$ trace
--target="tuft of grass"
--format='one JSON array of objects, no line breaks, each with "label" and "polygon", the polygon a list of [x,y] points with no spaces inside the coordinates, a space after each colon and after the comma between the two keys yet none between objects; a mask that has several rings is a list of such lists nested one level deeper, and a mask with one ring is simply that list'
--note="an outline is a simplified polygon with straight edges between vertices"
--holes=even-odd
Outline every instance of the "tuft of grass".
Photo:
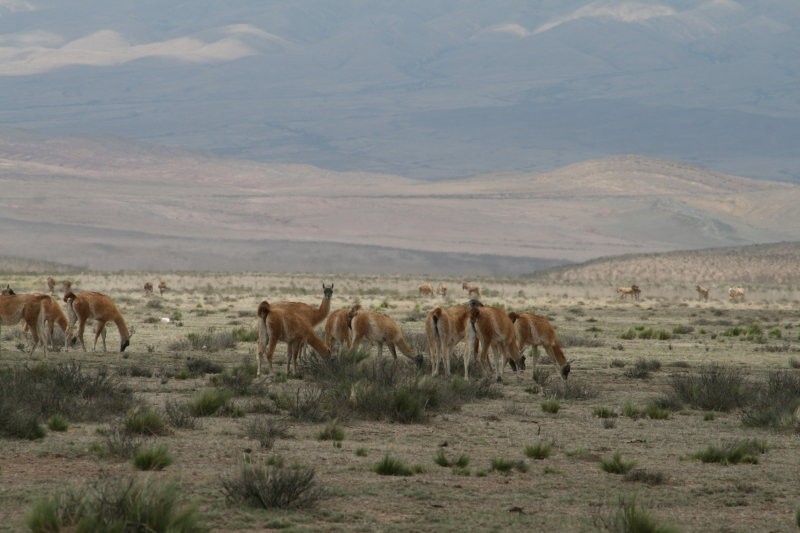
[{"label": "tuft of grass", "polygon": [[708,411],[703,414],[703,420],[706,421],[711,421],[715,420],[715,413],[712,411]]},{"label": "tuft of grass", "polygon": [[624,372],[624,376],[634,379],[643,379],[648,378],[651,372],[659,370],[661,367],[660,361],[656,359],[651,359],[647,360],[643,358],[639,358],[631,369],[630,368]]},{"label": "tuft of grass", "polygon": [[185,533],[197,533],[209,531],[203,524],[196,508],[182,503],[178,493],[178,486],[173,483],[160,484],[156,482],[144,483],[131,479],[118,480],[104,480],[85,488],[66,490],[37,502],[26,518],[26,525],[34,533],[47,533],[55,531],[143,531]]},{"label": "tuft of grass", "polygon": [[714,364],[699,369],[698,373],[684,374],[676,374],[671,377],[670,383],[674,392],[680,400],[695,408],[724,412],[746,405],[752,398],[752,389],[739,370]]},{"label": "tuft of grass", "polygon": [[609,366],[612,368],[623,368],[626,366],[626,362],[623,360],[616,358],[612,359]]},{"label": "tuft of grass", "polygon": [[766,453],[768,448],[766,442],[756,439],[747,439],[729,443],[719,446],[709,445],[705,450],[695,453],[692,457],[706,463],[719,463],[725,465],[743,463],[757,464],[759,455]]},{"label": "tuft of grass", "polygon": [[380,460],[380,461],[373,466],[373,471],[380,475],[397,476],[409,476],[413,475],[413,470],[400,460],[394,458],[387,454]]},{"label": "tuft of grass", "polygon": [[601,468],[608,473],[617,474],[625,474],[635,466],[635,461],[623,461],[619,452],[615,452],[611,459],[605,459],[601,460]]},{"label": "tuft of grass", "polygon": [[172,464],[173,460],[166,445],[162,444],[141,448],[135,451],[133,457],[133,463],[136,468],[140,470],[162,470]]},{"label": "tuft of grass", "polygon": [[550,380],[544,390],[546,397],[550,398],[559,399],[582,400],[595,398],[599,394],[596,388],[590,384],[574,377],[570,377],[570,379],[566,381],[559,379]]},{"label": "tuft of grass", "polygon": [[205,390],[197,395],[195,397],[189,405],[189,411],[192,416],[198,417],[211,416],[216,414],[227,407],[232,395],[228,391],[214,388]]},{"label": "tuft of grass", "polygon": [[551,373],[550,368],[546,366],[534,366],[532,373],[532,378],[534,382],[541,386],[545,385],[550,377]]},{"label": "tuft of grass", "polygon": [[196,418],[191,414],[191,410],[189,404],[180,402],[174,399],[168,399],[165,403],[164,410],[168,424],[174,428],[191,429],[196,428],[197,424]]},{"label": "tuft of grass", "polygon": [[450,460],[446,455],[443,449],[440,447],[434,457],[434,462],[440,466],[445,467],[466,468],[469,464],[470,460],[468,456],[464,454],[460,455],[455,461]]},{"label": "tuft of grass", "polygon": [[326,425],[317,435],[317,440],[331,440],[337,442],[344,440],[345,436],[344,430],[339,427],[337,421],[335,419],[326,424]]},{"label": "tuft of grass", "polygon": [[207,374],[218,374],[224,372],[224,366],[218,363],[213,362],[207,358],[203,357],[191,357],[187,359],[185,364],[188,375],[192,377],[202,377]]},{"label": "tuft of grass", "polygon": [[544,441],[540,441],[534,444],[526,446],[524,452],[527,457],[538,460],[543,460],[549,457],[552,451],[552,444]]},{"label": "tuft of grass", "polygon": [[134,434],[149,435],[153,436],[158,435],[166,435],[168,431],[165,421],[159,413],[150,408],[135,408],[128,413],[123,422],[124,429],[128,432]]},{"label": "tuft of grass", "polygon": [[660,407],[654,403],[648,403],[643,410],[642,408],[641,414],[646,417],[655,420],[661,420],[668,419],[670,414],[669,410]]},{"label": "tuft of grass", "polygon": [[672,333],[676,335],[680,335],[687,334],[694,332],[694,327],[692,326],[680,325],[673,327]]},{"label": "tuft of grass", "polygon": [[602,424],[603,428],[608,429],[613,429],[616,425],[616,419],[614,418],[603,418],[602,420]]},{"label": "tuft of grass", "polygon": [[356,449],[355,454],[356,456],[361,457],[366,457],[368,454],[368,450],[365,448],[361,447],[361,448]]},{"label": "tuft of grass", "polygon": [[601,418],[614,418],[619,416],[617,412],[614,409],[605,407],[597,407],[593,409],[593,416]]},{"label": "tuft of grass", "polygon": [[669,525],[661,524],[646,510],[639,505],[635,498],[626,499],[625,497],[620,497],[619,502],[615,510],[605,517],[599,517],[596,519],[597,525],[608,531],[615,533],[677,533],[677,529]]},{"label": "tuft of grass", "polygon": [[745,426],[770,428],[775,431],[791,431],[795,433],[800,433],[800,423],[795,414],[800,408],[800,377],[797,373],[784,371],[776,371],[769,374],[765,381],[752,385],[752,398],[749,404],[743,407],[742,422]]},{"label": "tuft of grass", "polygon": [[529,467],[523,460],[511,460],[503,458],[494,458],[491,462],[491,470],[503,473],[509,473],[513,468],[520,472],[524,473],[528,471]]},{"label": "tuft of grass", "polygon": [[287,435],[287,424],[282,421],[269,418],[265,416],[258,416],[248,420],[245,425],[245,431],[248,437],[258,441],[261,448],[266,449],[271,449],[278,438],[285,438]]},{"label": "tuft of grass", "polygon": [[108,426],[110,427],[98,431],[103,437],[103,445],[99,446],[97,451],[104,456],[107,454],[114,458],[127,460],[139,449],[145,444],[146,440],[141,434],[133,434],[119,427]]},{"label": "tuft of grass", "polygon": [[555,399],[551,398],[541,402],[541,407],[542,411],[548,413],[555,414],[559,411],[560,407],[560,403]]},{"label": "tuft of grass", "polygon": [[232,504],[243,504],[253,507],[268,509],[307,509],[316,505],[326,495],[315,479],[315,471],[310,468],[299,466],[290,467],[276,466],[265,464],[254,464],[244,461],[241,465],[238,476],[222,480],[223,490],[228,502]]},{"label": "tuft of grass", "polygon": [[54,414],[49,418],[48,423],[48,428],[52,431],[62,432],[67,430],[69,426],[68,421],[62,416],[58,414]]}]

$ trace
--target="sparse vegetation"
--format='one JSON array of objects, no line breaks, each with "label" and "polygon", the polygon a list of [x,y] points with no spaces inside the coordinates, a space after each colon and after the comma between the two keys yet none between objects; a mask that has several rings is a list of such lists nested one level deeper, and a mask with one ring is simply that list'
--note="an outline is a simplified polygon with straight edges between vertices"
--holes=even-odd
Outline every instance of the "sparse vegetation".
[{"label": "sparse vegetation", "polygon": [[230,504],[241,504],[264,509],[289,509],[298,508],[307,509],[314,506],[324,497],[325,493],[318,483],[314,469],[300,466],[288,467],[265,464],[255,464],[243,460],[238,475],[222,480],[223,491]]},{"label": "sparse vegetation", "polygon": [[162,470],[173,463],[173,459],[166,445],[157,445],[139,448],[133,453],[133,463],[136,468],[140,470]]},{"label": "sparse vegetation", "polygon": [[759,455],[766,453],[767,449],[766,443],[760,440],[754,439],[749,439],[728,443],[721,446],[710,445],[704,450],[693,455],[692,457],[706,463],[719,463],[724,465],[731,464],[746,463],[757,464]]},{"label": "sparse vegetation", "polygon": [[400,460],[392,457],[387,453],[379,462],[374,465],[373,470],[376,474],[387,476],[409,476],[413,475],[413,470]]},{"label": "sparse vegetation", "polygon": [[613,456],[609,459],[605,459],[601,460],[601,468],[608,473],[617,474],[625,474],[635,466],[635,461],[623,461],[619,452],[615,452]]},{"label": "sparse vegetation", "polygon": [[525,455],[530,458],[538,460],[542,460],[548,458],[550,455],[552,450],[552,446],[549,442],[540,441],[532,445],[526,446],[525,451]]}]

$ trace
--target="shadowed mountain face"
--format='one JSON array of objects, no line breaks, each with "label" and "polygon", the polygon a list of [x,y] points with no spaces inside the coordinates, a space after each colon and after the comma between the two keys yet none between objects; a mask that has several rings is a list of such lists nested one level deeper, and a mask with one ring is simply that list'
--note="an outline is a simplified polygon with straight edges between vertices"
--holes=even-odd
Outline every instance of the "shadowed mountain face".
[{"label": "shadowed mountain face", "polygon": [[50,135],[116,136],[269,163],[301,163],[343,171],[379,172],[424,179],[460,177],[499,170],[541,173],[576,162],[629,153],[686,161],[718,172],[799,182],[800,76],[796,58],[800,45],[800,4],[795,0],[736,1],[732,0],[662,0],[653,2],[566,0],[557,2],[430,0],[387,1],[267,0],[171,2],[0,0],[0,124]]},{"label": "shadowed mountain face", "polygon": [[55,261],[98,269],[244,270],[518,275],[562,263],[611,255],[800,240],[800,185],[730,176],[672,161],[634,156],[614,157],[571,165],[549,173],[499,173],[433,182],[380,174],[335,172],[305,165],[269,165],[111,139],[47,138],[19,135],[0,135],[0,230],[3,236],[3,255]]}]

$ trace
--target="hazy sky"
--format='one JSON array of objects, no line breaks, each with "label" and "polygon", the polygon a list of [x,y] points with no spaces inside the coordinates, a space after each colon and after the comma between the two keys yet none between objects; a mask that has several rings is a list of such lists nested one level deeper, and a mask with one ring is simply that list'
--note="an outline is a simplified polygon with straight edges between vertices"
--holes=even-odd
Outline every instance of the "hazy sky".
[{"label": "hazy sky", "polygon": [[329,168],[378,171],[429,179],[501,170],[543,170],[586,159],[629,153],[673,158],[739,175],[800,181],[800,59],[800,2],[789,0],[750,2],[728,0],[639,2],[617,1],[359,1],[351,0],[219,2],[0,0],[0,129],[20,128],[50,135],[116,136],[264,161],[307,163]]}]

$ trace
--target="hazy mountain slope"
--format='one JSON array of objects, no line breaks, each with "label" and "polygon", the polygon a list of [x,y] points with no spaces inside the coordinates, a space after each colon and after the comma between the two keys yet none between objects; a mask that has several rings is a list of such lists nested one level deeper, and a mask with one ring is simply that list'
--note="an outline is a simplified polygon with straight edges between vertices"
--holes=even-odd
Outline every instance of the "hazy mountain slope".
[{"label": "hazy mountain slope", "polygon": [[[358,258],[351,270],[368,269],[373,256],[376,272],[396,272],[441,269],[459,273],[474,267],[493,274],[529,272],[556,262],[581,261],[604,255],[800,240],[799,185],[722,175],[675,162],[631,156],[585,162],[545,174],[500,174],[433,182],[364,173],[339,173],[307,166],[262,164],[140,144],[127,148],[124,142],[109,140],[0,138],[0,225],[4,238],[2,254],[71,263],[96,268],[189,268],[226,270],[348,268],[348,258]],[[486,256],[514,257],[518,259],[490,260]]]},{"label": "hazy mountain slope", "polygon": [[800,76],[795,55],[800,46],[800,7],[796,0],[749,2],[727,0],[632,2],[625,0],[568,0],[556,2],[449,0],[372,1],[272,0],[161,2],[27,0],[0,6],[0,125],[54,135],[113,135],[247,159],[425,178],[456,177],[500,170],[539,172],[590,159],[628,153],[682,160],[725,173],[799,181],[800,158],[795,141],[800,135]]}]

